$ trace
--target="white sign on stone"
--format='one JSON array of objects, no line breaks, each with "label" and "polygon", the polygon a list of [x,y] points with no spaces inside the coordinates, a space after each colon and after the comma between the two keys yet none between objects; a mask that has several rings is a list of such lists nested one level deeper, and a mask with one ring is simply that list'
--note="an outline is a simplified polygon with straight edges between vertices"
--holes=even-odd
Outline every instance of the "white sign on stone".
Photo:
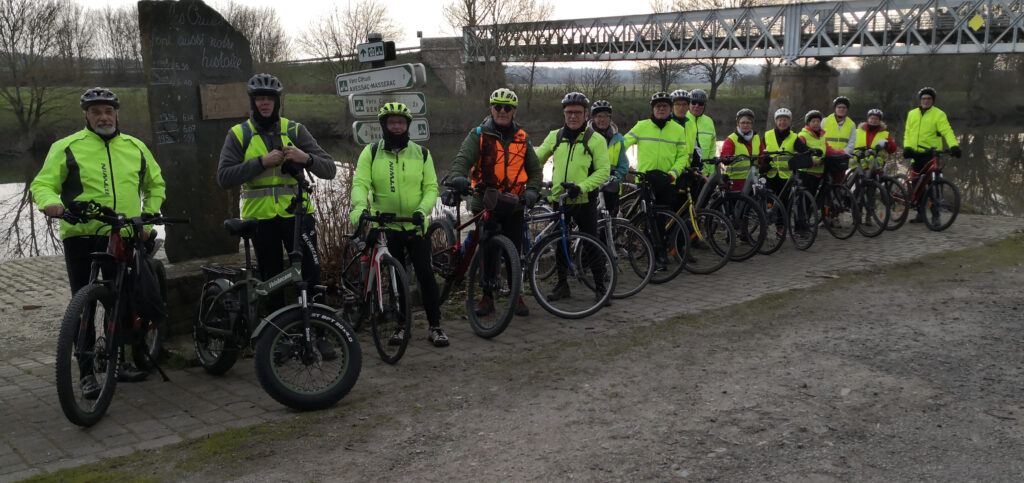
[{"label": "white sign on stone", "polygon": [[344,96],[352,94],[380,92],[409,88],[413,86],[416,80],[415,67],[411,64],[401,64],[382,68],[365,70],[336,75],[336,85],[338,96]]},{"label": "white sign on stone", "polygon": [[384,42],[380,41],[376,42],[357,44],[358,58],[360,62],[368,62],[381,61],[385,60],[385,49]]},{"label": "white sign on stone", "polygon": [[426,114],[426,110],[425,95],[420,92],[391,92],[383,94],[354,94],[348,96],[349,102],[349,110],[352,115],[356,117],[376,117],[382,105],[389,102],[399,102],[405,104],[409,109],[412,115],[417,116],[421,116]]},{"label": "white sign on stone", "polygon": [[[377,120],[371,121],[355,121],[352,126],[354,136],[356,143],[363,145],[370,144],[379,141],[383,136],[381,126]],[[422,118],[414,118],[409,127],[410,140],[415,141],[425,141],[429,139],[429,125],[426,119]]]}]

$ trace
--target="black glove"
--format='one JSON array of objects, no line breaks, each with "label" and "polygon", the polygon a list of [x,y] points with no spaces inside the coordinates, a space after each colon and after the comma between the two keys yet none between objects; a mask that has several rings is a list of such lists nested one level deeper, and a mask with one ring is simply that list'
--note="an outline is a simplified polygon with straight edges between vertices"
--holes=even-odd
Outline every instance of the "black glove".
[{"label": "black glove", "polygon": [[413,224],[417,226],[424,226],[425,217],[423,213],[419,211],[414,211],[412,215]]},{"label": "black glove", "polygon": [[536,189],[532,188],[528,188],[523,192],[522,198],[527,208],[531,208],[535,205],[539,198],[539,194]]},{"label": "black glove", "polygon": [[695,152],[691,161],[690,166],[694,168],[698,171],[702,171],[704,166],[703,160]]},{"label": "black glove", "polygon": [[824,151],[820,150],[821,149],[812,148],[810,151],[812,156],[816,157],[820,157],[824,155]]},{"label": "black glove", "polygon": [[913,158],[915,154],[913,149],[912,149],[908,147],[904,147],[903,150],[903,157],[904,159],[908,159]]},{"label": "black glove", "polygon": [[961,158],[962,154],[961,150],[958,146],[954,146],[950,148],[950,152],[954,158]]},{"label": "black glove", "polygon": [[364,223],[363,219],[369,216],[370,216],[370,211],[367,209],[363,209],[361,213],[360,214],[360,218],[359,225],[361,225]]},{"label": "black glove", "polygon": [[663,171],[659,170],[650,170],[645,173],[645,180],[649,183],[654,186],[665,186],[669,185],[673,182],[671,175]]},{"label": "black glove", "polygon": [[456,206],[460,203],[461,199],[460,195],[454,190],[447,190],[441,194],[441,202],[446,206]]},{"label": "black glove", "polygon": [[464,177],[454,177],[450,182],[450,187],[458,193],[461,194],[465,194],[471,190],[471,184],[470,180]]},{"label": "black glove", "polygon": [[583,192],[580,186],[574,183],[570,183],[566,188],[566,192],[570,198],[575,198],[579,196]]}]

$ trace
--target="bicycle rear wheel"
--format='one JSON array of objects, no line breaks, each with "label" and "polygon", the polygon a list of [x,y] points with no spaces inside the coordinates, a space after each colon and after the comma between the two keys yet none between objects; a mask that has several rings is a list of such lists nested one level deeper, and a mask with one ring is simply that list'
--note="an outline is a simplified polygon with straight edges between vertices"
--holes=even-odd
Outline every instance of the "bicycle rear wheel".
[{"label": "bicycle rear wheel", "polygon": [[117,325],[113,319],[117,299],[106,285],[90,284],[77,292],[69,304],[63,317],[58,338],[55,372],[58,398],[63,412],[69,421],[79,426],[90,427],[102,419],[112,399],[117,382],[117,374],[121,348],[118,340]]},{"label": "bicycle rear wheel", "polygon": [[687,219],[690,242],[690,248],[684,266],[687,271],[697,274],[711,274],[726,265],[735,249],[737,237],[730,221],[718,210],[700,209],[696,211],[696,227]]},{"label": "bicycle rear wheel", "polygon": [[373,340],[378,353],[382,360],[390,364],[396,364],[405,353],[411,335],[411,313],[408,277],[402,265],[392,256],[386,255],[381,258],[378,273],[379,292],[375,287],[370,287],[371,299],[371,323]]},{"label": "bicycle rear wheel", "polygon": [[240,349],[237,343],[231,336],[209,332],[207,328],[226,330],[232,328],[232,319],[234,315],[226,306],[231,305],[237,305],[239,292],[233,291],[226,295],[222,295],[223,289],[217,283],[209,282],[204,287],[201,295],[199,308],[193,326],[193,336],[196,355],[201,365],[206,372],[213,375],[221,375],[228,371],[236,362],[240,354]]},{"label": "bicycle rear wheel", "polygon": [[951,182],[941,178],[931,182],[927,188],[925,201],[926,205],[925,223],[928,228],[934,231],[941,231],[946,229],[955,221],[960,209],[960,200],[958,188]]},{"label": "bicycle rear wheel", "polygon": [[[637,214],[630,220],[630,224],[636,227],[651,241],[655,258],[655,271],[649,283],[659,284],[667,282],[675,278],[684,268],[684,258],[691,250],[690,233],[685,222],[675,213],[665,209],[657,209],[654,214],[657,225],[649,228],[647,214],[641,212]],[[658,237],[657,241],[654,237]]]},{"label": "bicycle rear wheel", "polygon": [[743,261],[755,256],[763,244],[766,236],[766,217],[758,203],[748,196],[737,192],[730,192],[718,199],[711,208],[721,212],[731,221],[737,237],[734,250],[729,260],[736,261]]},{"label": "bicycle rear wheel", "polygon": [[655,266],[653,247],[643,232],[622,219],[612,219],[610,222],[606,220],[598,220],[598,238],[607,244],[609,243],[608,224],[611,224],[610,250],[615,262],[617,280],[612,298],[619,299],[628,297],[640,292],[650,281],[654,274]]},{"label": "bicycle rear wheel", "polygon": [[871,180],[861,180],[855,187],[857,191],[855,195],[858,209],[857,214],[858,222],[857,229],[864,237],[874,237],[884,232],[891,216],[891,198],[886,190],[878,182]]},{"label": "bicycle rear wheel", "polygon": [[788,226],[790,237],[795,247],[800,250],[806,250],[812,246],[816,238],[820,219],[814,198],[808,191],[801,189],[792,192],[788,211],[789,221]]},{"label": "bicycle rear wheel", "polygon": [[[561,318],[575,319],[588,316],[600,310],[612,296],[616,282],[616,268],[608,249],[598,238],[585,233],[570,231],[564,237],[559,233],[550,235],[541,240],[530,256],[527,271],[534,297],[545,310]],[[554,272],[554,276],[544,277],[540,275]]]},{"label": "bicycle rear wheel", "polygon": [[760,201],[760,205],[764,210],[766,218],[766,235],[765,240],[758,252],[765,255],[773,253],[779,249],[784,244],[788,230],[788,218],[784,204],[780,198],[770,191],[762,190],[756,199]]},{"label": "bicycle rear wheel", "polygon": [[896,178],[886,176],[881,179],[882,186],[889,192],[892,202],[890,208],[891,213],[889,222],[886,226],[886,229],[892,231],[900,228],[907,221],[910,207],[910,200],[909,193],[905,185],[903,180]]},{"label": "bicycle rear wheel", "polygon": [[519,256],[512,242],[505,235],[494,235],[481,243],[471,261],[467,276],[466,290],[467,294],[466,303],[467,318],[474,333],[483,338],[492,338],[502,333],[510,322],[522,293],[522,270]]},{"label": "bicycle rear wheel", "polygon": [[858,221],[856,215],[858,209],[855,197],[849,189],[841,185],[835,185],[827,188],[824,202],[821,207],[822,213],[822,221],[827,230],[837,239],[846,239],[851,237],[857,230]]},{"label": "bicycle rear wheel", "polygon": [[456,243],[455,233],[450,221],[444,217],[430,222],[426,234],[427,239],[431,241],[431,253],[435,279],[439,289],[439,303],[443,304],[450,295],[454,282],[450,277],[456,262],[453,248]]}]

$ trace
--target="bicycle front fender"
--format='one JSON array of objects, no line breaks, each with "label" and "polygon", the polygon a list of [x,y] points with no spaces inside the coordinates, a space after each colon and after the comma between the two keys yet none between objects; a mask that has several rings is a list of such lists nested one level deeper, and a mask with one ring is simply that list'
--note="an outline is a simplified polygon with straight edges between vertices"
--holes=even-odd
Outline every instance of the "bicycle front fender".
[{"label": "bicycle front fender", "polygon": [[[250,338],[254,341],[257,340],[264,330],[271,325],[273,320],[275,320],[286,313],[294,311],[302,311],[302,306],[296,303],[279,309],[265,317],[262,317],[260,323],[252,333]],[[309,311],[321,311],[327,313],[336,318],[336,310],[332,307],[316,303],[308,304]]]}]

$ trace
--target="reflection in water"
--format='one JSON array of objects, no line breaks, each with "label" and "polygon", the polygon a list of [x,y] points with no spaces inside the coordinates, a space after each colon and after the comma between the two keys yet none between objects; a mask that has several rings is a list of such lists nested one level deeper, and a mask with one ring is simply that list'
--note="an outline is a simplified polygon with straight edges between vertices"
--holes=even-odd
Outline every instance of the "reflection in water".
[{"label": "reflection in water", "polygon": [[[944,175],[959,186],[965,212],[1019,216],[1024,216],[1024,190],[1020,189],[1024,176],[1024,133],[994,129],[990,127],[977,127],[970,131],[963,131],[961,141],[964,157],[960,159],[945,158]],[[446,175],[465,134],[434,136],[424,144],[430,149],[439,179]],[[7,232],[14,220],[25,183],[0,183],[0,234]],[[36,242],[44,254],[54,254],[53,248],[48,244],[44,218],[33,206],[31,210],[31,222],[27,212],[21,212],[20,223],[21,233],[25,233],[34,222],[37,231]],[[354,165],[362,148],[346,140],[326,140],[324,147],[340,163]],[[18,178],[18,163],[0,156],[0,165],[7,171],[0,174],[0,179],[7,180]],[[15,256],[10,244],[0,244],[0,261]],[[909,166],[907,161],[894,157],[896,169],[905,173]],[[347,197],[347,189],[332,191],[332,197],[342,193]],[[339,180],[346,179],[345,170],[339,170]],[[543,138],[540,134],[534,132],[534,138]],[[338,213],[337,206],[331,212]]]}]

